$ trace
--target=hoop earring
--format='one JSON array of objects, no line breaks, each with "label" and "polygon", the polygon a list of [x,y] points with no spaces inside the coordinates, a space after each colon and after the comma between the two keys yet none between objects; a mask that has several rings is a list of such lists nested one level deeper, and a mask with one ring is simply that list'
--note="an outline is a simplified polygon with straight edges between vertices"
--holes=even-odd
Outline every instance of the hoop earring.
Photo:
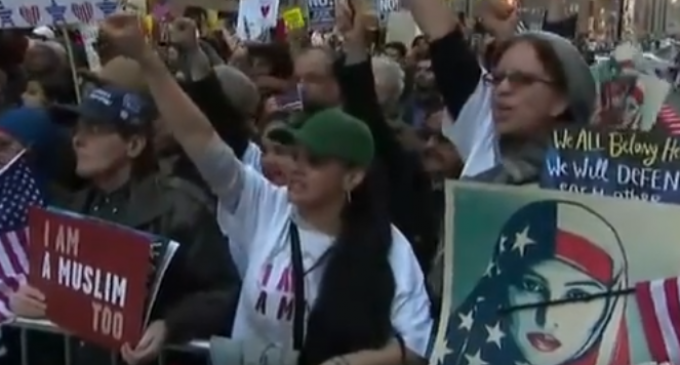
[{"label": "hoop earring", "polygon": [[352,199],[351,192],[350,190],[346,190],[345,194],[347,203],[351,203]]}]

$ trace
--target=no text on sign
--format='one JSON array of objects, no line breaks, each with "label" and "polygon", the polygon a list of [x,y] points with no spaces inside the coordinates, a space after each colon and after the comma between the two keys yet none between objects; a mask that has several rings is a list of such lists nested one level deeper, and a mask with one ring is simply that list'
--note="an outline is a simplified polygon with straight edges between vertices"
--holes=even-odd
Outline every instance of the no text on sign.
[{"label": "no text on sign", "polygon": [[299,29],[304,27],[305,25],[304,21],[304,17],[300,8],[296,7],[288,10],[283,13],[283,18],[287,29]]}]

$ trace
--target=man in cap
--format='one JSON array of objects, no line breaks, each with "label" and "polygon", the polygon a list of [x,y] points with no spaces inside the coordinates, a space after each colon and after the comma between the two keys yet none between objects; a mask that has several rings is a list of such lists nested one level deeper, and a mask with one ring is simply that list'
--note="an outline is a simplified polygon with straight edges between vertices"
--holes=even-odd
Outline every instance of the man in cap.
[{"label": "man in cap", "polygon": [[[240,282],[222,235],[215,221],[212,203],[200,189],[185,181],[158,173],[152,144],[153,122],[158,117],[151,101],[143,95],[110,85],[104,85],[95,88],[85,95],[80,105],[62,108],[74,114],[76,122],[73,143],[77,158],[76,173],[88,181],[88,186],[64,204],[68,209],[171,239],[179,243],[179,249],[167,271],[151,316],[151,321],[144,337],[152,342],[140,347],[133,343],[122,351],[123,358],[130,364],[155,357],[167,341],[184,341],[199,337],[207,337],[230,330]],[[85,363],[101,363],[110,359],[108,352],[97,347],[87,345],[78,349],[77,356]]]}]

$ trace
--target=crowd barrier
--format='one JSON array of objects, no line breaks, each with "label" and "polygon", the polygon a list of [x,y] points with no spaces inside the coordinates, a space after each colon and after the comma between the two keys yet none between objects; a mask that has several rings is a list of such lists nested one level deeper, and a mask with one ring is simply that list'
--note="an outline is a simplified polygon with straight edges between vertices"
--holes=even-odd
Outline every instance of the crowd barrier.
[{"label": "crowd barrier", "polygon": [[[19,318],[6,325],[20,328],[21,356],[21,365],[30,365],[28,359],[28,354],[27,335],[28,331],[39,331],[57,334],[63,335],[65,364],[72,364],[71,357],[71,348],[70,344],[71,336],[66,333],[61,329],[49,321],[45,320],[37,320],[31,319]],[[183,345],[177,345],[167,346],[166,349],[169,350],[207,355],[209,348],[209,341],[201,341],[195,340]],[[111,365],[123,365],[118,363],[118,357],[116,353],[112,353],[111,360]],[[161,365],[166,365],[164,359],[164,354],[160,354],[158,363]]]}]

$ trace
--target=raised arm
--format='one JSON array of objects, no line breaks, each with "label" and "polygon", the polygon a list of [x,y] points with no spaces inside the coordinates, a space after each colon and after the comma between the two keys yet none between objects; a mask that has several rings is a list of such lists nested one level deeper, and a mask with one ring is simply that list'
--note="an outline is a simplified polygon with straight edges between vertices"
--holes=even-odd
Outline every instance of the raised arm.
[{"label": "raised arm", "polygon": [[[392,170],[399,170],[403,168],[403,149],[391,127],[389,126],[379,103],[376,91],[371,59],[366,41],[365,27],[361,16],[353,15],[348,1],[338,1],[336,5],[336,27],[342,34],[344,39],[343,48],[343,57],[336,61],[334,67],[334,72],[342,93],[344,110],[367,124],[371,131],[376,144],[377,157]],[[391,176],[393,171],[389,171]]]},{"label": "raised arm", "polygon": [[226,66],[216,65],[211,61],[195,36],[197,26],[191,19],[181,18],[174,21],[173,28],[177,28],[175,44],[179,51],[180,67],[184,75],[182,85],[183,89],[211,123],[217,133],[232,149],[240,160],[243,156],[250,140],[250,130],[245,116],[239,114],[239,109],[230,102],[217,77],[216,70],[222,69]]},{"label": "raised arm", "polygon": [[412,14],[415,21],[423,33],[427,34],[431,40],[436,40],[442,38],[454,30],[458,26],[458,22],[454,13],[443,0],[408,0],[407,5]]},{"label": "raised arm", "polygon": [[554,33],[566,38],[571,39],[575,37],[577,30],[578,23],[588,23],[588,3],[580,0],[579,7],[581,8],[577,14],[570,15],[567,10],[567,6],[564,0],[556,0],[550,2],[547,9],[544,22],[541,30]]},{"label": "raised arm", "polygon": [[[229,146],[220,139],[208,119],[184,92],[161,60],[144,38],[138,16],[131,14],[114,14],[101,23],[101,31],[108,36],[123,55],[135,59],[142,66],[152,96],[164,121],[176,140],[196,166],[206,182],[217,196],[223,199],[232,199],[237,202],[242,186],[242,166]],[[203,72],[207,74],[209,65],[194,64],[191,73],[196,74]]]},{"label": "raised arm", "polygon": [[448,7],[443,0],[409,0],[407,3],[415,21],[422,31],[429,36],[431,42],[430,46],[432,66],[438,88],[444,100],[450,115],[456,120],[461,110],[475,90],[481,78],[481,69],[476,56],[470,49],[454,13]]}]

